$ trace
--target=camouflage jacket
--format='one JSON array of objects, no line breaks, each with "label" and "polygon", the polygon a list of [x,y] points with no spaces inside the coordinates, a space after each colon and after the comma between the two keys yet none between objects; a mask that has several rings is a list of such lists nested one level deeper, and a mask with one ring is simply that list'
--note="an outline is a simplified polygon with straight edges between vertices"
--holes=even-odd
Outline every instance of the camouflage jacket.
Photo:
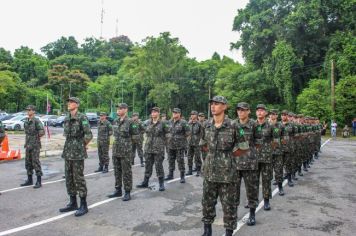
[{"label": "camouflage jacket", "polygon": [[282,150],[284,153],[288,153],[293,152],[293,145],[292,147],[294,140],[293,142],[294,133],[293,126],[291,123],[285,122],[287,123],[282,123],[281,140]]},{"label": "camouflage jacket", "polygon": [[146,140],[144,150],[145,153],[158,154],[163,154],[164,152],[165,142],[167,135],[169,132],[169,126],[167,123],[160,120],[155,123],[152,122],[152,120],[148,120],[147,123],[145,122],[147,125],[145,129],[146,136]]},{"label": "camouflage jacket", "polygon": [[190,127],[190,132],[189,145],[192,146],[199,146],[199,142],[202,136],[203,132],[203,128],[200,122],[198,121],[195,122],[191,122],[189,123]]},{"label": "camouflage jacket", "polygon": [[238,181],[237,172],[237,160],[232,154],[234,151],[239,149],[244,150],[249,150],[248,144],[243,133],[240,132],[240,127],[234,122],[225,116],[224,120],[220,128],[215,127],[213,119],[210,119],[207,123],[204,134],[200,141],[199,146],[207,148],[207,156],[204,162],[204,177],[208,180],[214,182],[229,183]]},{"label": "camouflage jacket", "polygon": [[88,119],[84,114],[78,112],[73,118],[70,113],[66,117],[63,124],[64,128],[64,135],[66,139],[65,142],[62,157],[67,160],[83,160],[88,157],[87,154],[86,146],[85,144],[90,142],[93,137],[90,127]]},{"label": "camouflage jacket", "polygon": [[109,143],[110,141],[110,137],[113,133],[112,127],[111,123],[107,120],[101,121],[101,119],[98,123],[98,137],[97,139],[98,143]]},{"label": "camouflage jacket", "polygon": [[1,121],[0,122],[0,146],[2,142],[5,137],[5,130],[3,125]]},{"label": "camouflage jacket", "polygon": [[259,124],[256,120],[256,129],[254,133],[255,137],[255,145],[257,150],[258,162],[265,163],[271,163],[272,161],[272,144],[274,132],[273,131],[274,127],[266,121],[262,124]]},{"label": "camouflage jacket", "polygon": [[271,126],[273,126],[273,136],[274,148],[272,145],[272,154],[276,155],[280,155],[282,154],[281,137],[283,128],[283,124],[280,122],[278,121],[275,123],[274,124],[270,122]]},{"label": "camouflage jacket", "polygon": [[121,121],[119,116],[114,122],[113,127],[114,138],[113,149],[113,155],[115,155],[121,157],[128,157],[132,155],[131,153],[132,145],[133,125],[132,120],[127,117],[126,117]]},{"label": "camouflage jacket", "polygon": [[190,134],[190,128],[187,121],[181,119],[176,121],[172,120],[170,122],[170,137],[168,143],[169,149],[177,150],[178,149],[186,149],[187,147],[187,138]]},{"label": "camouflage jacket", "polygon": [[235,122],[240,128],[239,133],[243,133],[243,134],[245,138],[247,142],[248,140],[250,150],[237,158],[236,157],[237,163],[237,169],[240,170],[257,170],[258,168],[258,163],[255,146],[254,141],[255,143],[254,137],[255,137],[254,133],[255,131],[256,123],[253,119],[249,119],[247,123],[243,124],[241,124],[239,119],[238,118]]},{"label": "camouflage jacket", "polygon": [[145,130],[145,129],[142,122],[138,120],[136,121],[132,120],[132,127],[133,131],[132,140],[135,141],[141,141],[142,143],[143,139],[143,134]]},{"label": "camouflage jacket", "polygon": [[26,119],[24,122],[24,128],[26,136],[25,143],[25,148],[31,148],[29,149],[36,148],[41,148],[41,144],[40,137],[41,137],[45,134],[43,125],[39,119],[35,117],[31,118],[33,119],[26,118]]}]

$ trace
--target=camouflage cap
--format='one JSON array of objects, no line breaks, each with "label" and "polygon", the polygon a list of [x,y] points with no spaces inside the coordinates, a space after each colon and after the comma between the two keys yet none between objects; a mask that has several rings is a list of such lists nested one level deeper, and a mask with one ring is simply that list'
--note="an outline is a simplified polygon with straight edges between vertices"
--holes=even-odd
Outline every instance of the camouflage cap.
[{"label": "camouflage cap", "polygon": [[181,113],[181,109],[177,108],[174,108],[173,111],[173,113]]},{"label": "camouflage cap", "polygon": [[265,105],[263,104],[259,104],[256,106],[256,110],[261,109],[263,109],[267,111],[267,109]]},{"label": "camouflage cap", "polygon": [[295,114],[293,112],[289,112],[288,115],[289,116],[294,117]]},{"label": "camouflage cap", "polygon": [[166,113],[161,113],[161,117],[164,116],[166,116]]},{"label": "camouflage cap", "polygon": [[67,100],[67,102],[73,102],[78,104],[79,106],[80,102],[80,99],[76,97],[69,97]]},{"label": "camouflage cap", "polygon": [[286,110],[282,110],[281,114],[284,115],[288,115],[289,112]]},{"label": "camouflage cap", "polygon": [[107,113],[105,112],[100,112],[100,116],[107,116]]},{"label": "camouflage cap", "polygon": [[229,103],[228,102],[226,98],[222,96],[214,96],[213,98],[209,100],[209,103],[214,102],[225,104]]},{"label": "camouflage cap", "polygon": [[198,114],[198,116],[203,117],[205,117],[205,114],[201,112],[201,113]]},{"label": "camouflage cap", "polygon": [[37,108],[33,105],[28,105],[26,108],[26,110],[31,110],[35,111],[36,109]]},{"label": "camouflage cap", "polygon": [[278,115],[279,113],[278,109],[271,109],[269,113],[272,114]]},{"label": "camouflage cap", "polygon": [[128,105],[125,103],[119,103],[116,107],[120,109],[123,109],[128,108]]},{"label": "camouflage cap", "polygon": [[297,118],[303,118],[305,116],[303,114],[299,114],[298,113]]},{"label": "camouflage cap", "polygon": [[191,110],[191,115],[198,115],[198,112],[193,110],[192,112]]},{"label": "camouflage cap", "polygon": [[134,112],[133,111],[132,116],[139,116],[139,113],[138,112]]},{"label": "camouflage cap", "polygon": [[246,110],[250,109],[250,105],[248,103],[244,102],[241,102],[237,104],[236,109],[242,109]]},{"label": "camouflage cap", "polygon": [[158,107],[154,107],[151,109],[151,113],[153,111],[160,112],[160,108]]}]

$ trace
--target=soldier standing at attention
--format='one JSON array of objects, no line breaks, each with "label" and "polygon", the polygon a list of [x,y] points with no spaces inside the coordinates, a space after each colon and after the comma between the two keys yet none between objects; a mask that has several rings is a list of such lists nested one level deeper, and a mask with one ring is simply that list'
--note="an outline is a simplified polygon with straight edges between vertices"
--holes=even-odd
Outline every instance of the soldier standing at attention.
[{"label": "soldier standing at attention", "polygon": [[203,152],[207,152],[207,156],[204,165],[204,177],[203,188],[202,205],[204,228],[204,232],[203,236],[212,236],[212,230],[211,226],[216,216],[216,212],[215,208],[218,197],[222,203],[224,226],[226,230],[225,236],[231,236],[237,225],[237,185],[238,181],[236,158],[244,154],[248,149],[248,144],[245,139],[244,135],[239,132],[240,128],[224,114],[227,109],[227,100],[222,96],[215,96],[209,101],[213,118],[208,121],[206,125],[204,134],[199,144]]},{"label": "soldier standing at attention", "polygon": [[[58,210],[61,212],[66,212],[76,210],[75,216],[81,216],[87,213],[88,211],[86,199],[87,193],[87,189],[83,171],[84,171],[84,161],[87,157],[87,146],[93,137],[87,117],[78,111],[80,101],[77,97],[72,97],[67,100],[69,113],[64,120],[64,135],[66,139],[65,142],[62,157],[65,161],[65,176],[67,192],[70,197],[70,201],[67,206]],[[79,192],[80,202],[80,208],[78,209],[76,196]]]},{"label": "soldier standing at attention", "polygon": [[131,198],[130,194],[132,187],[132,171],[131,167],[132,153],[132,133],[133,135],[132,121],[127,117],[128,107],[127,103],[122,103],[117,106],[117,110],[118,118],[114,122],[113,129],[114,135],[113,152],[112,156],[114,168],[115,178],[115,192],[107,196],[110,198],[122,196],[122,185],[124,185],[125,194],[122,200],[125,201],[129,201]]},{"label": "soldier standing at attention", "polygon": [[196,176],[200,176],[201,169],[202,163],[201,158],[201,154],[199,144],[203,131],[202,125],[201,124],[198,120],[198,112],[196,111],[192,111],[191,114],[191,119],[189,123],[191,131],[191,134],[188,145],[189,145],[188,154],[188,171],[185,175],[192,175],[193,169],[193,158],[194,158],[196,170],[197,171]]},{"label": "soldier standing at attention", "polygon": [[147,123],[145,131],[146,132],[145,155],[146,162],[144,179],[142,183],[135,187],[142,188],[147,188],[148,186],[149,179],[152,175],[153,165],[155,165],[156,172],[159,182],[159,191],[165,191],[164,182],[164,172],[163,165],[164,153],[164,149],[166,137],[169,132],[169,127],[166,121],[161,121],[159,118],[159,114],[160,110],[157,106],[151,109],[151,119]]},{"label": "soldier standing at attention", "polygon": [[[168,138],[166,138],[164,142],[164,148],[163,157],[163,161],[165,158],[165,154],[167,153],[168,156]],[[161,121],[167,124],[168,124],[168,122],[167,117],[165,113],[162,113],[161,116]]]},{"label": "soldier standing at attention", "polygon": [[264,210],[270,210],[271,208],[269,203],[269,199],[272,198],[271,181],[273,176],[272,161],[272,146],[273,132],[273,128],[268,122],[266,118],[268,113],[264,104],[258,104],[256,108],[257,124],[255,134],[255,145],[257,150],[258,160],[258,165],[259,176],[262,175],[262,192],[264,200]]},{"label": "soldier standing at attention", "polygon": [[178,108],[174,108],[172,118],[170,130],[169,147],[169,155],[168,153],[169,161],[169,173],[165,179],[165,180],[169,180],[173,179],[174,172],[175,168],[175,162],[177,159],[178,167],[180,174],[180,183],[185,183],[185,171],[184,156],[184,152],[187,146],[187,138],[190,134],[190,128],[187,122],[181,119],[181,110]]},{"label": "soldier standing at attention", "polygon": [[132,140],[132,163],[130,164],[134,165],[134,161],[136,154],[136,149],[140,159],[141,167],[144,167],[143,154],[142,146],[143,142],[143,138],[144,128],[142,123],[139,119],[139,114],[135,112],[135,113],[132,114],[132,124],[133,131]]},{"label": "soldier standing at attention", "polygon": [[109,156],[110,136],[111,136],[113,132],[111,123],[107,120],[107,115],[105,112],[101,112],[100,115],[100,119],[98,125],[98,135],[97,142],[98,148],[99,164],[99,168],[94,172],[98,172],[107,173],[108,171],[109,160]]},{"label": "soldier standing at attention", "polygon": [[[205,118],[205,114],[203,113],[199,113],[198,117],[199,121],[202,126],[203,130],[203,132],[204,134],[204,130],[207,122]],[[202,152],[202,160],[204,161],[206,157],[206,155],[207,153]]]},{"label": "soldier standing at attention", "polygon": [[28,116],[24,123],[24,128],[26,136],[24,148],[26,149],[25,165],[27,172],[28,179],[20,186],[28,186],[33,184],[32,174],[33,176],[33,170],[35,170],[37,178],[36,184],[35,184],[34,188],[41,188],[41,176],[43,175],[39,158],[40,156],[41,143],[40,138],[45,134],[43,126],[40,120],[35,117],[35,107],[32,105],[30,105],[26,108]]},{"label": "soldier standing at attention", "polygon": [[237,103],[236,111],[239,118],[235,122],[240,128],[239,133],[244,136],[246,140],[249,144],[250,151],[243,154],[236,159],[237,165],[237,173],[238,177],[237,190],[237,207],[240,203],[240,195],[241,181],[243,177],[245,186],[248,203],[248,208],[250,208],[250,214],[247,223],[248,226],[252,226],[256,224],[255,216],[255,212],[258,205],[258,200],[259,186],[257,185],[259,177],[258,172],[258,162],[256,154],[255,145],[254,134],[256,125],[255,121],[249,118],[250,111],[250,107],[248,103],[244,102]]},{"label": "soldier standing at attention", "polygon": [[290,123],[289,118],[288,112],[287,110],[283,110],[281,114],[282,126],[281,140],[283,157],[286,173],[286,174],[288,181],[288,186],[293,188],[294,184],[291,177],[293,170],[293,154],[292,156],[293,148],[292,144],[293,145],[292,141],[294,134],[293,129],[293,125]]}]

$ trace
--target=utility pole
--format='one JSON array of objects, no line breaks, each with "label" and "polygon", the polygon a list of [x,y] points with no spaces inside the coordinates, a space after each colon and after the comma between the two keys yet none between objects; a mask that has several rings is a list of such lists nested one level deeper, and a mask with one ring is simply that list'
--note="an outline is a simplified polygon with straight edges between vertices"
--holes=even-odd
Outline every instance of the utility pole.
[{"label": "utility pole", "polygon": [[115,36],[118,37],[118,18],[116,18],[116,22],[115,31]]},{"label": "utility pole", "polygon": [[331,104],[333,116],[335,113],[335,85],[334,68],[334,62],[335,61],[331,60]]},{"label": "utility pole", "polygon": [[103,23],[104,16],[104,12],[105,14],[104,9],[104,0],[102,0],[102,4],[101,15],[101,22],[100,35],[100,39],[103,39],[103,24],[104,22]]}]

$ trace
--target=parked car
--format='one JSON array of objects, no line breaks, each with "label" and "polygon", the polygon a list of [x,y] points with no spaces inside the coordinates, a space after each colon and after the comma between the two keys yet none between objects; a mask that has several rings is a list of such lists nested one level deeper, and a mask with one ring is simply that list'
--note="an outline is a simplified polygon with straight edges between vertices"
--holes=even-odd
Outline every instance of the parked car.
[{"label": "parked car", "polygon": [[3,117],[7,116],[9,114],[5,112],[0,112],[0,119]]},{"label": "parked car", "polygon": [[[28,116],[19,115],[7,120],[3,121],[4,128],[7,130],[16,130],[14,131],[24,130],[24,122],[27,117]],[[44,125],[42,121],[40,120],[42,123]]]},{"label": "parked car", "polygon": [[89,123],[91,127],[96,126],[97,126],[99,118],[97,114],[98,113],[85,113],[85,114],[87,117],[89,121]]},{"label": "parked car", "polygon": [[41,117],[40,118],[40,119],[43,123],[49,125],[47,126],[51,126],[54,121],[59,117],[55,115],[45,115]]},{"label": "parked car", "polygon": [[66,116],[64,115],[58,117],[56,117],[58,118],[54,120],[51,125],[55,127],[63,127],[64,120]]},{"label": "parked car", "polygon": [[11,115],[2,116],[0,119],[0,121],[5,121],[10,119],[16,116],[14,115],[11,114]]}]

